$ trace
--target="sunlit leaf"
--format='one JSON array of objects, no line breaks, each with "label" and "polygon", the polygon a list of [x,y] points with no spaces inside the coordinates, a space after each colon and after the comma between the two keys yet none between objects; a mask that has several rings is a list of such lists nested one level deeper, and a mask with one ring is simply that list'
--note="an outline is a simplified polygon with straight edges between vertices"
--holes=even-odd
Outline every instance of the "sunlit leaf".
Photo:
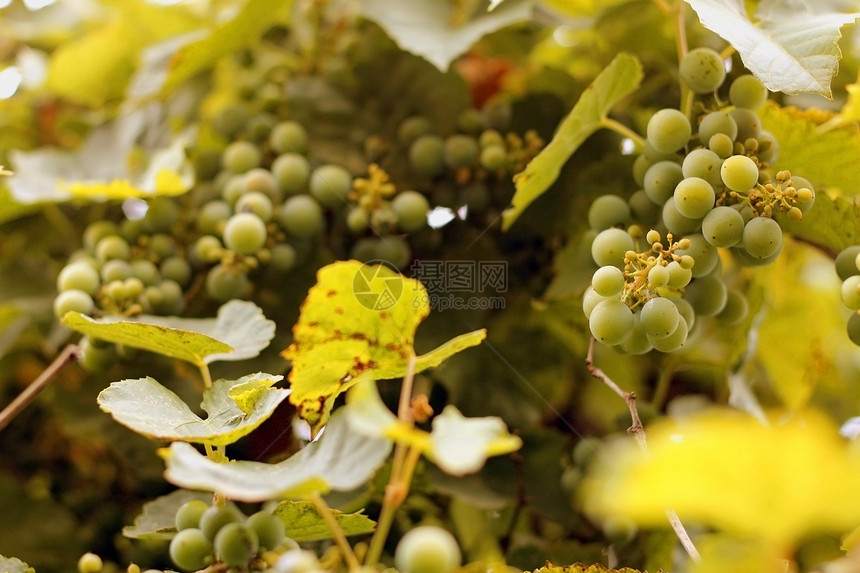
[{"label": "sunlit leaf", "polygon": [[218,380],[204,391],[202,408],[209,416],[202,418],[192,411],[182,399],[152,378],[132,379],[115,382],[99,394],[98,401],[100,407],[120,423],[150,438],[167,441],[180,440],[217,446],[231,444],[257,427],[271,415],[275,409],[288,395],[288,390],[271,388],[282,376],[257,373],[235,380]]},{"label": "sunlit leaf", "polygon": [[621,53],[604,69],[582,95],[571,111],[562,122],[549,144],[526,166],[525,170],[515,176],[516,191],[508,208],[503,213],[503,228],[508,229],[526,208],[539,197],[554,183],[566,161],[592,133],[598,130],[612,107],[637,88],[643,77],[641,63],[633,56]]},{"label": "sunlit leaf", "polygon": [[626,516],[642,524],[656,525],[664,521],[667,508],[674,508],[683,522],[707,524],[732,534],[747,535],[786,547],[808,534],[845,531],[856,526],[860,503],[856,493],[860,487],[860,453],[843,440],[829,420],[815,413],[783,419],[775,415],[766,426],[744,413],[726,410],[714,410],[676,420],[663,418],[648,428],[649,453],[644,453],[632,439],[619,440],[595,468],[581,494],[586,510],[597,517]]},{"label": "sunlit leaf", "polygon": [[[298,409],[301,416],[314,426],[324,423],[336,397],[350,387],[361,374],[367,373],[375,379],[397,378],[404,376],[413,348],[414,336],[418,325],[430,312],[426,291],[419,281],[406,278],[382,265],[365,265],[356,261],[332,263],[318,271],[317,284],[310,289],[293,332],[294,342],[281,354],[292,362],[289,380],[293,391],[290,400]],[[416,371],[435,366],[450,356],[483,340],[486,331],[478,330],[455,338],[426,354],[416,358]]]},{"label": "sunlit leaf", "polygon": [[848,96],[846,102],[841,111],[841,116],[843,121],[852,122],[860,122],[860,77],[858,77],[858,81],[847,85],[846,89]]},{"label": "sunlit leaf", "polygon": [[166,477],[168,481],[185,488],[212,491],[239,501],[255,502],[278,498],[302,498],[314,492],[324,493],[332,490],[349,491],[365,483],[386,460],[391,449],[391,442],[383,439],[369,439],[352,431],[344,418],[336,412],[330,420],[322,437],[284,461],[274,464],[245,461],[218,463],[207,458],[190,445],[182,442],[176,442],[163,452],[167,463]]},{"label": "sunlit leaf", "polygon": [[815,10],[812,4],[804,4],[799,14],[797,3],[784,0],[762,0],[755,15],[759,21],[755,24],[749,20],[742,0],[686,0],[697,13],[702,24],[730,43],[738,52],[745,66],[762,81],[769,90],[790,93],[809,92],[831,97],[830,81],[837,71],[840,54],[838,44],[841,26],[853,23],[860,13],[840,13]]},{"label": "sunlit leaf", "polygon": [[849,246],[860,243],[860,195],[846,196],[839,192],[816,191],[816,198],[812,209],[805,213],[801,221],[793,221],[786,219],[780,222],[785,231],[821,247],[831,250],[834,254]]},{"label": "sunlit leaf", "polygon": [[0,555],[0,571],[7,573],[35,573],[35,569],[31,567],[19,559],[15,558],[8,558]]},{"label": "sunlit leaf", "polygon": [[398,44],[401,48],[424,58],[443,71],[447,70],[452,61],[464,53],[483,36],[509,25],[526,20],[531,16],[532,0],[508,0],[491,11],[479,10],[467,21],[460,23],[454,3],[435,0],[414,0],[407,3],[382,0],[360,0],[361,11],[364,16],[380,25]]},{"label": "sunlit leaf", "polygon": [[193,500],[199,500],[211,504],[213,497],[211,493],[182,490],[176,490],[168,494],[157,498],[144,504],[140,514],[134,520],[134,524],[123,528],[123,535],[130,538],[141,539],[159,539],[164,540],[172,538],[176,532],[175,521],[176,512],[183,504]]},{"label": "sunlit leaf", "polygon": [[70,312],[65,315],[62,321],[65,326],[87,335],[104,340],[146,350],[170,357],[187,361],[199,366],[205,365],[207,356],[229,353],[233,348],[227,344],[201,333],[158,325],[132,321],[105,322],[93,319],[77,312]]},{"label": "sunlit leaf", "polygon": [[[286,536],[294,541],[301,542],[319,541],[333,538],[334,536],[325,519],[319,514],[314,503],[307,501],[291,501],[287,500],[280,503],[275,509],[273,513],[283,521],[286,527]],[[347,514],[337,510],[331,509],[332,513],[343,533],[348,536],[369,534],[375,530],[375,522],[360,512]]]}]

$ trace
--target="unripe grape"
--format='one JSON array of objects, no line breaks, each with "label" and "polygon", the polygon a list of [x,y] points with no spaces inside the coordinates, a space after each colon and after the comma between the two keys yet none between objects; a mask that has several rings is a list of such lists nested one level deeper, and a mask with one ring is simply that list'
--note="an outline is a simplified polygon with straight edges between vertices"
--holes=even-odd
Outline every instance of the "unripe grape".
[{"label": "unripe grape", "polygon": [[615,345],[623,343],[631,334],[634,324],[634,319],[632,311],[624,302],[614,299],[608,299],[597,304],[592,311],[589,318],[589,328],[595,339],[607,345]]},{"label": "unripe grape", "polygon": [[682,172],[685,178],[696,177],[706,180],[710,184],[715,187],[719,186],[722,182],[720,178],[720,170],[722,161],[718,155],[709,149],[702,148],[698,148],[687,154],[682,163]]},{"label": "unripe grape", "polygon": [[53,304],[54,314],[58,319],[62,319],[65,314],[72,311],[78,312],[85,315],[89,315],[93,310],[95,306],[94,302],[90,294],[81,290],[71,289],[59,293],[55,299]]},{"label": "unripe grape", "polygon": [[724,159],[730,157],[733,153],[734,147],[734,143],[730,137],[721,133],[716,133],[710,137],[707,143],[709,149],[716,154],[719,158]]},{"label": "unripe grape", "polygon": [[749,311],[749,303],[746,296],[740,291],[731,287],[727,292],[727,296],[726,303],[723,309],[717,314],[716,318],[726,325],[732,326],[740,324],[746,317]]},{"label": "unripe grape", "polygon": [[396,268],[404,268],[411,262],[411,250],[408,243],[400,237],[394,236],[388,236],[379,239],[375,246],[375,253],[374,258],[387,262]]},{"label": "unripe grape", "polygon": [[201,515],[209,508],[209,504],[201,500],[193,500],[183,504],[178,509],[175,516],[175,525],[178,531],[190,528],[199,528]]},{"label": "unripe grape", "polygon": [[257,191],[253,191],[243,195],[236,201],[235,208],[236,213],[249,212],[255,215],[264,222],[271,220],[273,212],[273,207],[271,199],[264,193]]},{"label": "unripe grape", "polygon": [[181,569],[188,571],[195,571],[204,568],[211,557],[213,552],[213,544],[201,530],[196,528],[188,528],[180,531],[174,536],[169,545],[169,554],[175,565]]},{"label": "unripe grape", "polygon": [[481,150],[479,160],[481,167],[489,171],[497,171],[505,168],[507,164],[507,153],[503,146],[499,145],[492,145],[485,147]]},{"label": "unripe grape", "polygon": [[763,217],[757,217],[752,219],[745,225],[742,237],[742,245],[744,249],[748,254],[757,259],[766,259],[779,253],[783,243],[782,231],[778,223],[772,219]]},{"label": "unripe grape", "polygon": [[648,300],[642,307],[640,314],[640,324],[642,329],[647,336],[651,338],[663,338],[673,333],[677,328],[678,322],[682,320],[679,312],[676,306],[668,299],[661,297],[656,297]]},{"label": "unripe grape", "polygon": [[642,327],[640,313],[633,313],[634,323],[630,336],[618,346],[625,353],[633,355],[641,355],[651,351],[653,347]]},{"label": "unripe grape", "polygon": [[391,203],[392,208],[397,217],[397,225],[405,231],[410,232],[416,231],[425,227],[427,223],[427,214],[430,208],[429,202],[424,195],[417,191],[409,190],[399,192],[394,198]]},{"label": "unripe grape", "polygon": [[336,207],[346,203],[347,198],[352,189],[353,178],[346,169],[338,165],[327,164],[319,167],[312,172],[309,183],[309,189],[312,196],[324,207]]},{"label": "unripe grape", "polygon": [[242,194],[237,198],[237,202],[247,195],[255,192],[264,194],[273,201],[279,201],[281,197],[278,181],[272,172],[263,168],[255,168],[248,171],[241,177],[242,187]]},{"label": "unripe grape", "polygon": [[676,351],[684,345],[687,339],[690,328],[686,320],[680,320],[674,332],[667,336],[661,338],[649,337],[649,341],[653,344],[654,348],[660,352],[667,353]]},{"label": "unripe grape", "polygon": [[277,244],[271,248],[271,258],[269,264],[271,268],[277,271],[286,272],[294,268],[298,260],[298,255],[294,247],[288,244]]},{"label": "unripe grape", "polygon": [[286,153],[276,157],[271,166],[271,171],[275,178],[281,191],[285,194],[290,195],[298,193],[308,185],[311,170],[306,158],[299,154],[295,153]]},{"label": "unripe grape", "polygon": [[397,138],[400,143],[404,145],[409,145],[419,137],[428,134],[432,131],[432,125],[429,119],[423,116],[413,116],[405,119],[399,124],[397,132]]},{"label": "unripe grape", "polygon": [[603,266],[612,265],[622,269],[624,265],[624,256],[626,252],[634,249],[634,241],[626,231],[616,228],[612,228],[601,231],[594,239],[591,248],[592,258],[598,266]]},{"label": "unripe grape", "polygon": [[98,271],[90,264],[84,261],[78,261],[69,264],[62,269],[57,278],[57,291],[78,290],[91,294],[95,292],[101,284],[101,280]]},{"label": "unripe grape", "polygon": [[595,271],[591,281],[592,287],[598,294],[604,297],[614,297],[620,294],[625,284],[625,278],[622,270],[614,266],[604,266]]},{"label": "unripe grape", "polygon": [[222,156],[222,162],[225,168],[233,173],[239,174],[244,173],[260,165],[262,160],[261,154],[258,148],[251,142],[241,140],[230,143],[225,149]]},{"label": "unripe grape", "polygon": [[669,281],[668,286],[677,289],[683,288],[688,285],[692,277],[692,273],[691,269],[683,267],[678,261],[670,261],[666,267],[666,268],[669,273]]},{"label": "unripe grape", "polygon": [[855,345],[860,346],[860,314],[857,312],[853,312],[849,318],[847,324],[847,331],[849,338]]},{"label": "unripe grape", "polygon": [[238,508],[233,504],[228,502],[222,505],[214,505],[205,510],[200,519],[200,528],[208,540],[214,540],[217,533],[221,528],[230,523],[243,521],[244,516]]},{"label": "unripe grape", "polygon": [[690,256],[695,264],[691,267],[692,275],[695,278],[704,276],[710,273],[716,268],[719,261],[719,254],[716,247],[711,244],[700,234],[695,234],[685,237],[689,243],[683,248],[676,251],[676,254],[681,255],[683,265],[683,257]]},{"label": "unripe grape", "polygon": [[170,257],[161,262],[160,268],[160,275],[165,279],[171,280],[182,286],[187,286],[191,280],[192,274],[192,269],[190,263],[182,257]]},{"label": "unripe grape", "polygon": [[213,546],[220,562],[239,567],[246,566],[251,558],[256,555],[259,549],[259,540],[255,531],[248,527],[244,523],[232,522],[221,527],[215,536]]},{"label": "unripe grape", "polygon": [[761,131],[761,122],[757,115],[752,111],[744,108],[736,108],[728,112],[735,121],[738,127],[738,132],[736,137],[736,141],[744,142],[748,139],[756,139],[759,135]]},{"label": "unripe grape", "polygon": [[473,166],[476,162],[480,153],[480,148],[476,140],[470,136],[460,134],[456,134],[449,137],[445,140],[443,152],[443,158],[444,162],[449,168],[454,169],[469,167]]},{"label": "unripe grape", "polygon": [[427,525],[417,527],[406,533],[398,543],[395,552],[395,564],[400,573],[449,573],[461,564],[461,553],[455,538],[447,531],[439,527]]},{"label": "unripe grape", "polygon": [[130,256],[130,247],[127,241],[123,238],[117,235],[111,235],[103,238],[97,243],[95,250],[97,258],[103,262],[116,259],[121,260],[128,260]]},{"label": "unripe grape", "polygon": [[860,275],[853,275],[844,280],[841,286],[841,297],[842,301],[849,309],[854,310],[860,309]]},{"label": "unripe grape", "polygon": [[325,229],[325,218],[321,207],[313,198],[307,195],[296,195],[285,201],[278,213],[278,220],[282,226],[290,235],[300,238],[309,238],[320,234]]},{"label": "unripe grape", "polygon": [[797,207],[804,213],[808,212],[815,200],[815,191],[813,185],[806,179],[792,174],[791,181],[797,192]]},{"label": "unripe grape", "polygon": [[846,248],[837,254],[834,263],[836,272],[840,279],[844,281],[849,277],[860,273],[855,262],[860,253],[860,245],[854,245]]},{"label": "unripe grape", "polygon": [[269,143],[272,149],[278,154],[287,153],[295,153],[304,154],[307,150],[307,133],[304,127],[296,121],[289,120],[276,124],[271,132],[269,139]]},{"label": "unripe grape", "polygon": [[95,250],[96,246],[101,239],[108,236],[117,235],[119,231],[115,223],[108,221],[96,221],[87,225],[83,233],[83,244],[88,249]]},{"label": "unripe grape", "polygon": [[676,151],[686,145],[691,136],[692,130],[688,119],[682,112],[669,108],[658,110],[650,119],[646,128],[648,142],[658,151],[668,153]]},{"label": "unripe grape", "polygon": [[724,161],[720,169],[720,174],[722,181],[729,189],[739,192],[745,192],[755,186],[758,181],[759,175],[759,171],[758,167],[753,160],[746,156],[742,155],[733,155]]},{"label": "unripe grape", "polygon": [[421,175],[432,176],[440,174],[444,169],[444,151],[445,143],[443,139],[436,135],[427,134],[419,137],[413,141],[409,148],[408,157],[409,164],[412,169]]},{"label": "unripe grape", "polygon": [[77,569],[79,573],[99,573],[103,567],[103,562],[100,556],[91,552],[87,552],[80,556],[77,565]]},{"label": "unripe grape", "polygon": [[672,161],[659,161],[651,166],[644,175],[643,186],[645,192],[651,201],[658,205],[662,205],[668,201],[672,196],[676,187],[684,178],[682,166]]},{"label": "unripe grape", "polygon": [[599,231],[629,222],[631,216],[630,209],[626,201],[621,197],[616,195],[609,194],[602,195],[593,200],[589,208],[587,217],[589,225],[592,229]]},{"label": "unripe grape", "polygon": [[730,247],[739,243],[742,238],[744,226],[744,221],[742,216],[737,210],[727,206],[718,206],[711,210],[704,218],[702,222],[702,233],[704,237],[708,242],[716,247]]},{"label": "unripe grape", "polygon": [[246,526],[254,531],[258,536],[260,548],[273,549],[279,546],[284,539],[286,534],[286,528],[283,520],[269,512],[264,511],[260,511],[249,516],[246,522]]},{"label": "unripe grape", "polygon": [[729,91],[729,100],[735,107],[748,109],[754,111],[762,107],[767,100],[768,94],[767,89],[759,79],[754,76],[749,74],[738,76],[731,84]]},{"label": "unripe grape", "polygon": [[218,264],[208,271],[205,284],[207,294],[213,299],[224,302],[241,297],[248,287],[249,281],[244,270],[235,266],[230,266],[222,264]]},{"label": "unripe grape", "polygon": [[668,269],[664,266],[658,264],[651,268],[648,274],[648,281],[651,287],[656,288],[667,286],[670,279],[670,274]]},{"label": "unripe grape", "polygon": [[234,215],[227,221],[222,235],[225,245],[234,252],[242,254],[253,254],[264,246],[267,236],[266,224],[255,213],[239,213]]},{"label": "unripe grape", "polygon": [[583,295],[582,307],[585,318],[590,318],[591,313],[596,305],[601,302],[610,298],[601,295],[596,292],[593,287],[589,286],[585,291]]},{"label": "unripe grape", "polygon": [[698,136],[702,145],[707,145],[712,137],[717,134],[724,134],[733,141],[737,139],[738,131],[738,126],[735,120],[729,113],[721,111],[715,111],[707,114],[703,117],[699,124],[698,131]]},{"label": "unripe grape", "polygon": [[696,177],[687,177],[677,185],[673,196],[674,204],[677,210],[681,215],[690,219],[702,219],[714,206],[716,196],[713,187],[706,180]]},{"label": "unripe grape", "polygon": [[689,51],[681,60],[679,66],[679,73],[682,80],[693,92],[701,94],[715,91],[722,85],[726,75],[724,64],[720,54],[710,48],[700,47]]},{"label": "unripe grape", "polygon": [[684,297],[691,305],[698,316],[715,316],[725,307],[727,300],[727,289],[722,279],[713,275],[709,275],[704,277],[698,278],[690,283],[686,288],[684,293]]}]

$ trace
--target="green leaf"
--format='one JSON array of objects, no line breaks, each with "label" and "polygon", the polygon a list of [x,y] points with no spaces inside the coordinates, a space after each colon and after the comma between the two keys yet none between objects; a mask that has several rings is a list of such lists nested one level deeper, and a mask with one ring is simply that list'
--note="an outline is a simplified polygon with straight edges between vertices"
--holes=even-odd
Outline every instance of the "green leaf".
[{"label": "green leaf", "polygon": [[197,500],[212,503],[212,493],[183,490],[176,490],[144,504],[140,514],[135,519],[133,525],[123,527],[123,535],[130,538],[156,540],[166,540],[172,538],[176,532],[175,523],[175,515],[180,506],[192,500]]},{"label": "green leaf", "polygon": [[[383,266],[372,266],[353,261],[332,263],[318,271],[316,285],[311,288],[303,305],[300,317],[293,330],[294,343],[281,354],[293,362],[289,380],[293,391],[289,400],[299,409],[299,414],[313,426],[324,425],[336,397],[354,384],[361,374],[376,379],[400,378],[405,374],[413,348],[415,332],[419,323],[430,313],[426,291],[419,281],[406,278]],[[450,356],[483,340],[486,332],[479,330],[458,337],[416,359],[416,371],[435,366]]]},{"label": "green leaf", "polygon": [[435,0],[413,0],[409,2],[390,2],[386,0],[360,0],[361,13],[381,26],[401,48],[426,59],[443,72],[447,70],[452,61],[465,52],[483,36],[514,23],[528,20],[531,16],[532,0],[510,0],[491,11],[480,9],[473,14],[466,14],[454,3]]},{"label": "green leaf", "polygon": [[276,464],[245,461],[215,462],[202,455],[191,444],[176,442],[163,451],[167,466],[166,479],[176,485],[190,489],[199,489],[219,493],[230,499],[249,502],[257,502],[277,498],[302,498],[313,492],[324,493],[331,490],[348,491],[363,485],[386,460],[391,449],[389,440],[371,439],[352,432],[344,417],[336,412],[328,423],[322,436],[291,457]]},{"label": "green leaf", "polygon": [[98,403],[103,410],[109,413],[120,423],[139,433],[155,439],[169,441],[180,440],[217,446],[230,444],[252,431],[271,415],[279,403],[285,399],[289,391],[270,387],[283,377],[259,373],[243,377],[237,381],[220,379],[204,391],[202,407],[209,415],[203,420],[189,408],[177,395],[151,378],[124,380],[113,383],[99,394]]},{"label": "green leaf", "polygon": [[785,231],[825,249],[829,249],[834,255],[846,247],[860,243],[860,195],[844,196],[837,192],[817,191],[814,205],[803,217],[802,221],[792,221],[787,218],[779,220]]},{"label": "green leaf", "polygon": [[830,82],[836,72],[841,54],[837,42],[841,36],[840,27],[853,23],[860,13],[845,13],[827,12],[808,3],[803,5],[804,14],[798,14],[796,3],[788,0],[762,0],[756,13],[757,23],[751,22],[742,3],[735,0],[686,0],[696,12],[703,26],[714,32],[730,43],[738,52],[745,66],[762,81],[770,91],[780,91],[791,94],[805,92],[818,94],[831,98]]},{"label": "green leaf", "polygon": [[220,58],[236,52],[256,39],[273,23],[285,13],[285,8],[292,5],[292,0],[250,0],[242,8],[236,17],[213,30],[207,37],[182,47],[171,60],[169,74],[162,88],[163,94],[172,91],[195,75],[212,67]]},{"label": "green leaf", "polygon": [[1,555],[0,556],[0,570],[4,573],[35,573],[35,569],[29,566],[18,558],[7,558]]},{"label": "green leaf", "polygon": [[549,144],[526,166],[525,170],[515,176],[516,190],[510,206],[503,213],[502,221],[503,229],[507,230],[526,208],[554,183],[566,161],[592,133],[599,129],[612,107],[637,88],[643,77],[642,66],[635,57],[627,54],[619,54],[597,77],[581,96],[571,111],[563,121]]},{"label": "green leaf", "polygon": [[114,343],[122,344],[190,362],[198,366],[203,366],[206,362],[205,358],[210,355],[227,353],[233,349],[229,345],[204,334],[152,324],[131,321],[105,322],[98,321],[76,312],[69,312],[61,319],[64,325],[81,333]]},{"label": "green leaf", "polygon": [[[313,502],[305,501],[287,501],[280,502],[273,513],[283,521],[286,527],[286,536],[294,541],[301,542],[319,541],[334,538],[333,533],[324,519],[318,512]],[[375,530],[375,522],[360,512],[346,514],[340,511],[332,509],[332,513],[344,534],[348,536],[369,534]]]}]

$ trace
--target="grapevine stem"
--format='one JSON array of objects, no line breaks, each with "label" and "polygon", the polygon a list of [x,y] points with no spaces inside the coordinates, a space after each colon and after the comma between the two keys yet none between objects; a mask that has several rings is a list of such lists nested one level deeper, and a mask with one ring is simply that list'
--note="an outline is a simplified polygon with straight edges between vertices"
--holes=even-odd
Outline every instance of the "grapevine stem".
[{"label": "grapevine stem", "polygon": [[331,510],[322,497],[318,492],[313,492],[311,498],[318,512],[323,518],[332,532],[335,540],[347,562],[350,571],[354,571],[361,567],[343,531],[340,527]]},{"label": "grapevine stem", "polygon": [[201,362],[199,366],[200,371],[203,379],[204,387],[208,389],[212,386],[212,381],[210,372],[208,366],[205,362]]},{"label": "grapevine stem", "polygon": [[0,432],[35,399],[38,394],[52,381],[63,367],[68,363],[79,358],[80,354],[79,347],[69,343],[42,373],[38,378],[31,383],[9,404],[0,413]]},{"label": "grapevine stem", "polygon": [[641,149],[645,143],[645,139],[634,131],[623,124],[609,117],[603,117],[600,122],[600,125],[617,133],[623,137],[629,138],[635,143],[637,147]]},{"label": "grapevine stem", "polygon": [[[628,431],[634,438],[639,446],[645,452],[649,452],[643,426],[636,405],[636,394],[632,392],[627,392],[622,389],[606,374],[593,363],[593,352],[595,344],[595,339],[591,337],[586,357],[586,367],[592,375],[602,381],[614,392],[626,402],[631,415],[632,424]],[[698,562],[702,559],[700,555],[679,518],[673,509],[667,509],[665,513],[672,528],[687,553],[693,561]]]}]

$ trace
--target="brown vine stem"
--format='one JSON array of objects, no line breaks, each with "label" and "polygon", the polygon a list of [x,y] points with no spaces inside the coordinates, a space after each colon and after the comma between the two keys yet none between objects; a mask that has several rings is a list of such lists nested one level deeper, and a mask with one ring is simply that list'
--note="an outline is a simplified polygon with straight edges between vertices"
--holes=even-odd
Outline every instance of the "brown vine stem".
[{"label": "brown vine stem", "polygon": [[38,378],[31,383],[5,408],[0,413],[0,432],[35,399],[38,394],[53,380],[62,368],[68,363],[79,358],[80,352],[78,345],[68,344],[42,373]]},{"label": "brown vine stem", "polygon": [[[586,366],[591,375],[605,383],[612,391],[625,400],[631,415],[632,424],[628,431],[643,451],[648,452],[648,448],[644,428],[641,422],[636,404],[636,392],[626,392],[598,367],[593,362],[593,352],[596,340],[592,337],[589,343],[586,359]],[[670,525],[687,553],[693,561],[699,562],[701,558],[698,551],[677,514],[673,509],[667,509],[665,512]]]}]

